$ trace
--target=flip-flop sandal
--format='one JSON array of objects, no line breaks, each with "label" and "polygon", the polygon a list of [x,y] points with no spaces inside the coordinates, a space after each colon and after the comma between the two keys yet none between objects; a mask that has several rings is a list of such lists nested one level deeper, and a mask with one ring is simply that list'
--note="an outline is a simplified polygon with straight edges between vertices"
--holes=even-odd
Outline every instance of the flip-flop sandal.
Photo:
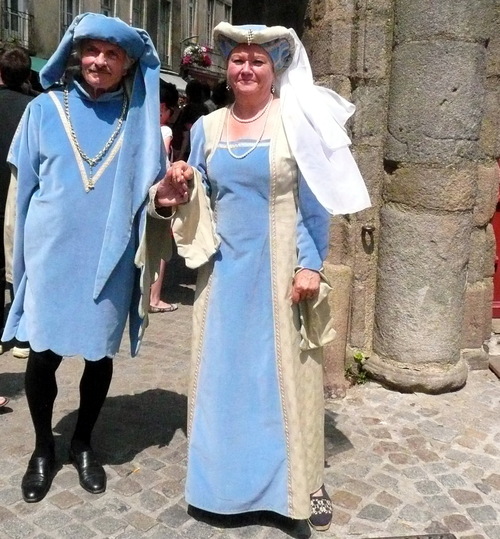
[{"label": "flip-flop sandal", "polygon": [[9,399],[6,397],[0,397],[0,407],[2,407],[6,405],[7,403],[8,405]]},{"label": "flip-flop sandal", "polygon": [[149,313],[164,313],[176,311],[178,309],[178,305],[176,304],[170,304],[169,307],[160,307],[150,306],[149,309]]}]

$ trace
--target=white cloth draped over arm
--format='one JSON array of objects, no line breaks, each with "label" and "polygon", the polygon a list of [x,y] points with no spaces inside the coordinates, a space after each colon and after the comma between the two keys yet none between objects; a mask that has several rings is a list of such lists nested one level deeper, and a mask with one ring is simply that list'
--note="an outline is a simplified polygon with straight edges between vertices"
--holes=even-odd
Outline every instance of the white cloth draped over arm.
[{"label": "white cloth draped over arm", "polygon": [[201,174],[197,169],[193,167],[194,172],[193,187],[190,194],[190,200],[187,204],[179,205],[173,218],[172,229],[179,255],[185,259],[187,267],[195,269],[206,263],[219,247],[220,241],[215,231],[215,227],[209,198],[206,193]]}]

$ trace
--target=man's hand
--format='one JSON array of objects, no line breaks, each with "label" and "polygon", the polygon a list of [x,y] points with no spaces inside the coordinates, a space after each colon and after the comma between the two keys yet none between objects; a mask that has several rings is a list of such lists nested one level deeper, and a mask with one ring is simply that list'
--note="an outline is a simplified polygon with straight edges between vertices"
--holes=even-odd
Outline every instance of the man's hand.
[{"label": "man's hand", "polygon": [[303,269],[296,273],[293,280],[291,298],[294,303],[297,303],[301,301],[314,298],[319,293],[320,277],[319,272],[308,269]]}]

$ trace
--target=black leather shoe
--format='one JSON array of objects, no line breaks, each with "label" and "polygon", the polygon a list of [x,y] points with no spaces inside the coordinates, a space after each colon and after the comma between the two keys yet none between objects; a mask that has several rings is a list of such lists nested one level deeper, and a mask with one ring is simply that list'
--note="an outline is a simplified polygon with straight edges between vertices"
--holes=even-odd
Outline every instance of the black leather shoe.
[{"label": "black leather shoe", "polygon": [[23,498],[25,502],[32,503],[39,502],[45,497],[49,490],[54,476],[55,468],[55,461],[54,457],[38,457],[32,456],[29,462],[26,472],[23,477],[21,485]]},{"label": "black leather shoe", "polygon": [[98,462],[92,449],[76,453],[72,450],[70,450],[70,458],[78,472],[80,485],[87,491],[93,494],[98,494],[104,492],[106,489],[107,478],[103,466]]}]

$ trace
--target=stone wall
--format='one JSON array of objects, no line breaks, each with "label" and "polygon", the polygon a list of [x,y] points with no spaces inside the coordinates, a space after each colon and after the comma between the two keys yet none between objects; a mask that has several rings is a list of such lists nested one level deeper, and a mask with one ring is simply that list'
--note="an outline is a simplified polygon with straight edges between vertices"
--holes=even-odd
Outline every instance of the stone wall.
[{"label": "stone wall", "polygon": [[[399,390],[437,392],[455,389],[465,383],[469,368],[487,368],[488,356],[484,343],[490,337],[495,243],[491,223],[498,194],[498,169],[496,161],[500,154],[500,0],[309,0],[304,14],[302,39],[307,49],[316,81],[356,103],[357,110],[349,126],[355,155],[371,195],[373,207],[356,215],[335,217],[332,224],[329,259],[326,268],[336,290],[330,299],[338,337],[326,351],[325,387],[330,394],[340,394],[345,390],[344,367],[354,351],[362,350],[369,358],[365,366],[375,378]],[[278,3],[264,10],[264,2],[235,2],[235,19],[240,5],[245,5],[245,16],[266,24],[285,24],[290,10]],[[304,3],[297,0],[292,11],[296,17]],[[243,18],[236,23],[250,22]]]}]

